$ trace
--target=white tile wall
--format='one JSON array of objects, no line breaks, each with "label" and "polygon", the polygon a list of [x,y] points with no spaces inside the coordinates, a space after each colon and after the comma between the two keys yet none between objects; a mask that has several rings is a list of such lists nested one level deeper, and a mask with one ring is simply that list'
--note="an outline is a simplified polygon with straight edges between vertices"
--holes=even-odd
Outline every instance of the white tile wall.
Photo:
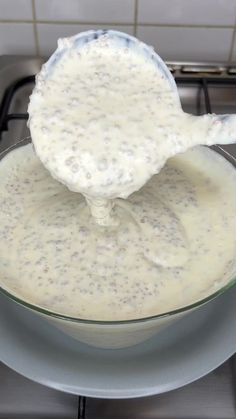
[{"label": "white tile wall", "polygon": [[[79,24],[37,24],[39,44],[40,46],[40,56],[48,56],[56,49],[57,45],[57,41],[59,37],[64,37],[71,36],[79,32],[88,30],[93,29],[101,29],[101,26],[97,25]],[[113,27],[117,30],[120,30],[133,35],[133,26],[124,26],[120,27],[118,26]],[[106,29],[107,28],[112,28],[112,25],[107,26],[102,24],[102,28]]]},{"label": "white tile wall", "polygon": [[38,19],[51,20],[69,20],[73,21],[77,20],[81,22],[110,22],[129,23],[134,21],[134,4],[135,0],[61,0],[36,0],[36,14]]},{"label": "white tile wall", "polygon": [[234,25],[236,14],[236,0],[139,0],[138,15],[138,22],[141,23],[163,24],[194,25]]},{"label": "white tile wall", "polygon": [[100,27],[113,28],[135,34],[143,40],[155,46],[164,59],[172,60],[213,61],[220,61],[231,62],[231,58],[236,61],[236,37],[233,37],[233,33],[236,28],[236,0],[0,0],[0,53],[21,53],[48,55],[55,49],[57,38],[65,36],[69,36],[79,31]]},{"label": "white tile wall", "polygon": [[233,29],[217,28],[202,28],[166,27],[138,26],[137,37],[150,45],[154,46],[155,50],[166,60],[173,61],[177,60],[196,61],[227,61],[233,33]]},{"label": "white tile wall", "polygon": [[6,54],[33,55],[35,54],[35,46],[33,28],[33,24],[29,23],[0,23],[0,55]]},{"label": "white tile wall", "polygon": [[31,0],[0,0],[0,20],[5,19],[20,19],[25,20],[32,19],[33,15],[32,14],[32,4]]}]

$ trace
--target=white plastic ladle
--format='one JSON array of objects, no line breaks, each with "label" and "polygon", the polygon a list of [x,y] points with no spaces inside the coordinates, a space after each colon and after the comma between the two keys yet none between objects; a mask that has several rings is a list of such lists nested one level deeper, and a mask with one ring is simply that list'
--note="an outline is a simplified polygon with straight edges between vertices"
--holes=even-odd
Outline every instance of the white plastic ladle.
[{"label": "white plastic ladle", "polygon": [[[64,56],[69,50],[74,49],[78,52],[84,45],[105,36],[113,41],[114,45],[127,48],[142,56],[147,60],[151,60],[155,65],[158,71],[167,81],[172,90],[176,95],[177,103],[180,101],[176,84],[174,79],[164,62],[153,49],[130,35],[121,32],[110,30],[90,30],[92,31],[84,32],[67,39],[63,39],[63,43],[59,40],[57,49],[48,61],[43,67],[42,76],[44,80],[50,78],[58,62],[62,61]],[[186,145],[184,140],[180,147],[170,146],[168,151],[163,158],[159,167],[156,168],[156,174],[161,168],[167,159],[180,152],[183,152],[189,148],[199,144],[210,146],[214,144],[227,144],[236,142],[236,115],[211,115],[195,116],[182,113],[187,116],[188,135],[185,135],[186,139]],[[118,190],[117,196],[110,196],[107,192],[107,188],[104,188],[104,193],[99,196],[89,195],[89,189],[82,192],[86,196],[87,200],[91,207],[91,211],[96,219],[104,219],[104,214],[108,214],[113,205],[111,199],[118,196],[124,198],[137,189],[136,185],[131,184],[128,195],[124,195],[122,190]],[[191,141],[187,140],[191,137]],[[139,187],[143,186],[140,183]]]}]

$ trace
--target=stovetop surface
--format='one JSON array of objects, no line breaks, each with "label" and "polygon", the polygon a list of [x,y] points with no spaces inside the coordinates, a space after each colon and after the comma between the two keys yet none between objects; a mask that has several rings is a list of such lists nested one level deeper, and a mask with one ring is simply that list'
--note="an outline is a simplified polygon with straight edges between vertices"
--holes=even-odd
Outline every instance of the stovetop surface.
[{"label": "stovetop surface", "polygon": [[[205,377],[180,389],[161,395],[138,399],[126,400],[103,400],[79,397],[54,390],[33,382],[21,376],[4,365],[0,363],[0,419],[41,419],[65,418],[72,419],[76,418],[87,419],[175,419],[229,419],[236,418],[236,357],[234,356],[220,367]],[[226,69],[219,64],[213,65],[182,64],[176,63],[170,65],[178,82],[178,87],[182,105],[185,111],[195,114],[202,114],[207,112],[224,113],[236,113],[236,78],[234,69]],[[0,57],[0,103],[8,87],[17,80],[24,79],[37,73],[44,60],[27,57],[6,57]],[[1,133],[0,146],[0,151],[29,135],[25,119],[8,118],[7,130]],[[33,81],[29,80],[13,91],[8,111],[9,114],[17,115],[26,113],[29,96],[34,85]],[[236,156],[236,146],[225,146],[228,150]]]},{"label": "stovetop surface", "polygon": [[79,403],[78,397],[60,392],[35,383],[21,376],[0,363],[0,419],[7,419],[101,419],[206,419],[232,419],[236,418],[235,393],[235,359],[234,357],[203,378],[178,390],[156,396],[127,400],[104,400],[86,398],[85,415],[78,413]]}]

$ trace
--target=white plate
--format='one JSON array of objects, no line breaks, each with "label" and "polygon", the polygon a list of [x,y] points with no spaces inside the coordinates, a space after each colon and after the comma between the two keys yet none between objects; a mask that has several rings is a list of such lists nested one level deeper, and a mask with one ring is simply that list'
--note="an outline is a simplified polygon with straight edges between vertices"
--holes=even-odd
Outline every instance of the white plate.
[{"label": "white plate", "polygon": [[33,380],[65,392],[101,398],[126,398],[146,396],[160,393],[180,387],[193,381],[206,374],[221,364],[236,351],[236,287],[233,288],[220,297],[184,318],[145,343],[127,349],[117,350],[102,350],[93,348],[73,340],[24,308],[14,303],[4,296],[0,295],[0,360],[23,375]]}]

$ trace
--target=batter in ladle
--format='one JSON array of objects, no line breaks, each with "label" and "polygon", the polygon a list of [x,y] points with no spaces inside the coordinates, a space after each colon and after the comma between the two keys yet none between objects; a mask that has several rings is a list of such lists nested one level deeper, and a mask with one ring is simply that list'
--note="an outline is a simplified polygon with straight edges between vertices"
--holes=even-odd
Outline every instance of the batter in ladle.
[{"label": "batter in ladle", "polygon": [[[37,78],[36,87],[31,97],[29,109],[30,119],[29,125],[37,154],[52,176],[66,185],[70,190],[84,194],[98,223],[105,225],[117,223],[111,212],[113,205],[111,200],[118,197],[125,198],[142,187],[152,175],[159,172],[168,158],[199,143],[214,144],[220,130],[220,137],[223,141],[225,135],[217,118],[209,115],[197,118],[183,112],[176,93],[158,69],[156,63],[142,54],[142,44],[137,42],[139,49],[130,49],[120,45],[107,33],[77,49],[75,45],[75,38],[60,40],[58,54],[62,55],[49,69],[44,67]],[[228,141],[230,136],[227,132]]]}]

